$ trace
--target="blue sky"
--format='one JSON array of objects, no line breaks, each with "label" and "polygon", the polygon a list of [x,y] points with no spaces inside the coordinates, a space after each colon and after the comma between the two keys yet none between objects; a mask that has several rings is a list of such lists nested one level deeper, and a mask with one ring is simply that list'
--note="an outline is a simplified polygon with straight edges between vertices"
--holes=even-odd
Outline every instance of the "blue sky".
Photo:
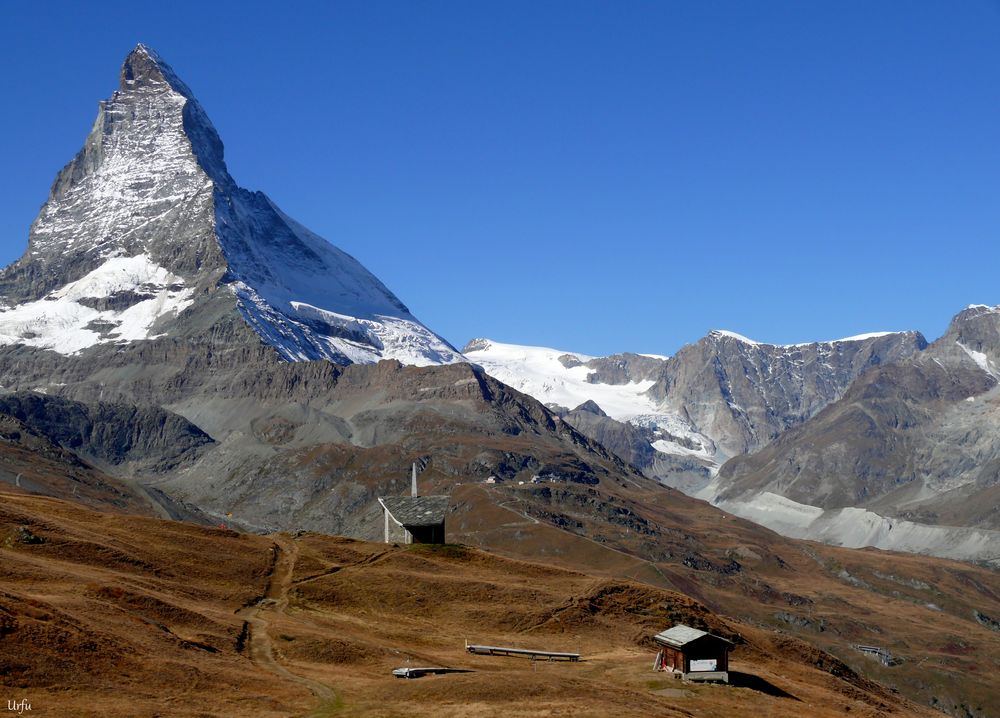
[{"label": "blue sky", "polygon": [[787,2],[463,2],[436,2],[252,3],[6,3],[0,35],[0,136],[5,138],[0,184],[0,264],[24,252],[29,227],[57,171],[81,146],[102,100],[116,87],[120,60],[140,40],[158,50],[197,94],[222,136],[231,172],[242,185],[267,192],[286,212],[363,261],[427,324],[458,346],[475,336],[601,354],[625,350],[669,354],[713,328],[727,328],[763,341],[798,342],[880,330],[919,329],[933,340],[966,303],[1000,303],[1000,4],[983,0]]}]

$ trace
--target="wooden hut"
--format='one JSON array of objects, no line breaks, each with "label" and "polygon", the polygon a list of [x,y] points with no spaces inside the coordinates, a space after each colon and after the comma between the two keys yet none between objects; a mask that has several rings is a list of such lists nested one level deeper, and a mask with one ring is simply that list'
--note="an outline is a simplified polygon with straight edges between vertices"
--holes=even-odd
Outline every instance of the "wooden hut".
[{"label": "wooden hut", "polygon": [[681,624],[679,624],[654,636],[654,640],[660,648],[655,665],[655,669],[680,673],[688,680],[704,680],[728,682],[728,654],[734,644],[727,639]]}]

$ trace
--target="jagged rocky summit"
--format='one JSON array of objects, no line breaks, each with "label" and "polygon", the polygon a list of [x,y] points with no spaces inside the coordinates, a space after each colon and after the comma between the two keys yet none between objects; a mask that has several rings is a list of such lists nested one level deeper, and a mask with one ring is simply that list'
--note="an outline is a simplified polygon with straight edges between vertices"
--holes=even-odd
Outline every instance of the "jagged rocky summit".
[{"label": "jagged rocky summit", "polygon": [[415,365],[444,364],[463,360],[452,346],[418,321],[391,291],[354,259],[285,215],[265,194],[240,188],[226,169],[221,139],[191,91],[155,52],[140,44],[124,59],[118,91],[99,105],[98,116],[81,152],[57,175],[48,199],[31,228],[27,253],[0,273],[0,345],[20,344],[73,356],[99,345],[129,343],[158,337],[210,332],[237,313],[259,338],[286,360],[327,359],[339,364],[368,363],[388,358]]}]

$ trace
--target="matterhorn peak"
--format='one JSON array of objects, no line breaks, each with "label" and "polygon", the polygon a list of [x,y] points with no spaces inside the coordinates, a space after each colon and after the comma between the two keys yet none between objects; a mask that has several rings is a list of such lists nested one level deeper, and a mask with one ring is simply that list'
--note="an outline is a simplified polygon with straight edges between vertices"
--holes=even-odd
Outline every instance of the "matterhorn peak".
[{"label": "matterhorn peak", "polygon": [[411,364],[437,364],[463,360],[457,350],[417,321],[402,302],[358,262],[287,216],[265,194],[240,189],[225,167],[222,141],[190,89],[155,51],[139,43],[122,62],[119,89],[99,104],[98,116],[81,152],[58,174],[47,201],[32,226],[26,255],[0,273],[0,344],[21,344],[73,355],[103,344],[118,344],[205,332],[237,313],[257,337],[288,361],[326,359],[342,364],[374,362],[387,357]]}]

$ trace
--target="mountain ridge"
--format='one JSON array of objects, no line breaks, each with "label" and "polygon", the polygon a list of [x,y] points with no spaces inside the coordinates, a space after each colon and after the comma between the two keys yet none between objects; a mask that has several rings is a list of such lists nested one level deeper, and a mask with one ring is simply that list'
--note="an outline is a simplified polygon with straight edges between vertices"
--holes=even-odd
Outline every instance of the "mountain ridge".
[{"label": "mountain ridge", "polygon": [[[646,458],[638,465],[646,474],[692,493],[702,488],[728,458],[760,449],[787,429],[803,422],[844,392],[853,380],[873,366],[921,351],[928,345],[920,332],[872,333],[842,340],[791,345],[767,345],[727,331],[715,330],[667,358],[629,353],[600,357],[539,347],[526,347],[476,338],[462,349],[468,359],[483,366],[489,374],[543,401],[564,417],[585,401],[593,401],[609,416],[603,421],[576,415],[602,436],[629,434],[625,442],[616,444],[626,455],[638,451]],[[641,441],[656,450],[653,454],[636,444],[636,429],[645,436]],[[633,425],[634,431],[614,427],[624,422]]]},{"label": "mountain ridge", "polygon": [[752,495],[776,494],[809,506],[813,517],[795,522],[798,536],[824,532],[834,541],[844,530],[832,525],[838,512],[849,506],[864,509],[881,517],[875,544],[890,548],[901,532],[890,533],[898,524],[918,522],[943,531],[951,527],[975,527],[995,536],[980,555],[996,556],[1000,525],[995,498],[1000,492],[1000,444],[994,438],[999,427],[993,414],[1000,398],[996,368],[1000,359],[1000,308],[973,305],[956,314],[945,333],[920,355],[873,371],[809,422],[790,431],[756,455],[734,459],[720,471],[719,485],[704,495],[732,511],[763,518]]}]

